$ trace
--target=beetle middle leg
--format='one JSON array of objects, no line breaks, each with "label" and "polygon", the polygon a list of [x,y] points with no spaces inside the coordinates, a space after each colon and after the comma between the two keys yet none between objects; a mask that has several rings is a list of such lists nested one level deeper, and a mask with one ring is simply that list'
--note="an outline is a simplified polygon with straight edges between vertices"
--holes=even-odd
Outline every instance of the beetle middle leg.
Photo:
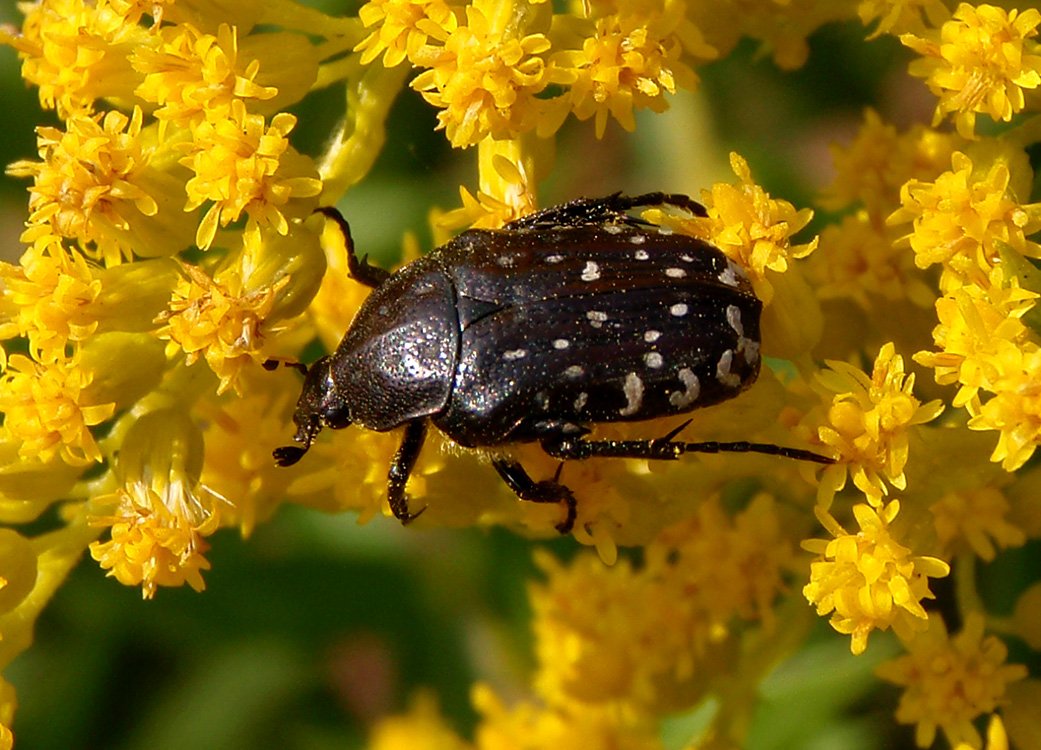
[{"label": "beetle middle leg", "polygon": [[349,224],[340,211],[332,206],[316,208],[315,213],[320,213],[327,218],[332,220],[337,226],[343,238],[346,248],[349,274],[354,279],[372,288],[378,287],[391,275],[388,270],[368,264],[368,254],[359,259],[356,252]]},{"label": "beetle middle leg", "polygon": [[677,441],[673,439],[689,424],[688,420],[661,438],[645,440],[610,440],[592,441],[577,437],[556,436],[544,438],[541,442],[542,447],[549,455],[562,460],[578,460],[595,457],[614,458],[628,458],[654,460],[676,460],[686,453],[759,453],[824,464],[831,464],[835,462],[832,458],[806,450],[779,446],[774,444],[743,441],[726,442],[710,441],[693,442]]},{"label": "beetle middle leg", "polygon": [[394,516],[404,524],[408,524],[422,514],[425,507],[414,513],[410,513],[405,487],[421,451],[426,436],[427,424],[425,419],[417,419],[406,423],[404,437],[393,459],[388,472],[388,501]]},{"label": "beetle middle leg", "polygon": [[541,503],[563,503],[566,508],[566,518],[555,526],[561,534],[568,534],[573,527],[577,516],[577,506],[575,498],[571,490],[558,482],[560,469],[552,480],[534,481],[521,464],[511,459],[493,456],[492,463],[502,479],[522,500]]}]

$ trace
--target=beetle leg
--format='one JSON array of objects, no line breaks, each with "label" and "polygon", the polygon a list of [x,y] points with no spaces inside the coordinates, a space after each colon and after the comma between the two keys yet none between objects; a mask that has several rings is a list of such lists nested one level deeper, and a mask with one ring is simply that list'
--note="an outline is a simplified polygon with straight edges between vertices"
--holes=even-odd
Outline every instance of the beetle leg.
[{"label": "beetle leg", "polygon": [[423,446],[427,428],[426,419],[417,419],[406,423],[404,437],[393,459],[388,472],[388,501],[394,516],[404,524],[408,524],[424,512],[425,507],[413,514],[409,510],[405,487]]},{"label": "beetle leg", "polygon": [[568,534],[573,527],[577,516],[577,506],[575,498],[571,490],[558,482],[561,466],[552,480],[534,481],[519,462],[503,457],[493,457],[492,463],[502,479],[522,500],[541,503],[562,502],[566,508],[566,518],[555,526],[561,534]]},{"label": "beetle leg", "polygon": [[696,442],[674,441],[673,437],[689,423],[688,421],[662,438],[647,440],[613,440],[593,441],[569,437],[557,437],[542,439],[542,448],[551,456],[565,460],[580,460],[594,457],[615,458],[628,458],[654,460],[675,460],[687,453],[719,453],[724,452],[768,454],[798,460],[826,464],[835,463],[835,459],[806,450],[779,446],[774,444],[743,441],[729,442],[708,441]]},{"label": "beetle leg", "polygon": [[391,275],[389,271],[379,267],[370,265],[367,261],[368,256],[366,255],[359,259],[356,254],[353,240],[348,222],[337,208],[330,206],[317,208],[315,211],[334,221],[339,229],[346,247],[349,273],[352,278],[370,287],[375,288],[379,286]]}]

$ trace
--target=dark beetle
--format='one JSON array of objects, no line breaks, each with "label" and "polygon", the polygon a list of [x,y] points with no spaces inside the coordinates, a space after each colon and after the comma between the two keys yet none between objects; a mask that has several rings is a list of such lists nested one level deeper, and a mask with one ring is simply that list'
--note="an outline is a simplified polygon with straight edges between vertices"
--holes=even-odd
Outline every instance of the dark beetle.
[{"label": "dark beetle", "polygon": [[[389,470],[388,495],[392,511],[403,523],[413,519],[404,490],[431,422],[456,443],[473,449],[536,440],[548,454],[563,460],[598,456],[672,460],[687,452],[758,452],[823,463],[832,460],[812,452],[756,443],[681,442],[673,440],[687,422],[658,440],[585,441],[591,423],[635,421],[680,414],[732,398],[756,381],[760,365],[760,304],[743,270],[711,244],[656,228],[628,214],[637,207],[669,205],[703,216],[704,208],[686,196],[652,193],[630,197],[617,194],[598,199],[580,199],[531,214],[498,230],[471,230],[392,274],[356,258],[347,223],[335,209],[321,209],[340,226],[346,240],[351,277],[373,288],[335,352],[309,367],[294,416],[297,445],[273,451],[280,466],[296,464],[324,426],[338,430],[353,423],[381,432],[405,425],[404,438]],[[567,515],[557,528],[567,534],[575,522],[574,494],[556,478],[535,482],[518,462],[496,454],[491,464],[521,499],[565,503]]]}]

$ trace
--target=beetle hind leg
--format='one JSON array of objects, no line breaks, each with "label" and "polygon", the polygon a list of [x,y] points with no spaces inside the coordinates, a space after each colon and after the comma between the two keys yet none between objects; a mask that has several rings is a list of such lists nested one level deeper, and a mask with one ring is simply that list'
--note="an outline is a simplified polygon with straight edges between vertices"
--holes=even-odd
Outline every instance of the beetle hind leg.
[{"label": "beetle hind leg", "polygon": [[773,444],[743,441],[725,442],[712,441],[690,442],[673,440],[688,424],[689,420],[661,438],[645,440],[609,440],[593,441],[572,437],[553,437],[543,439],[541,446],[549,455],[562,460],[579,460],[596,457],[607,458],[626,458],[656,460],[676,460],[686,453],[757,453],[822,464],[835,464],[835,459],[807,450],[786,447]]},{"label": "beetle hind leg", "polygon": [[493,465],[503,480],[519,498],[526,501],[542,503],[564,503],[566,510],[566,518],[555,526],[561,534],[567,534],[573,529],[577,514],[577,504],[571,489],[557,481],[560,473],[559,468],[553,480],[534,481],[521,464],[511,459],[495,456],[492,460]]}]

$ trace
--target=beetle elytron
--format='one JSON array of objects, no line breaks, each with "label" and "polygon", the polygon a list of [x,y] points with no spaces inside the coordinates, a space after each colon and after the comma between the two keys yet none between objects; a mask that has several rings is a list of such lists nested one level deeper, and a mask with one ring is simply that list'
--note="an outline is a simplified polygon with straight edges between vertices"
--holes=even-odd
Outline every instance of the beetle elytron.
[{"label": "beetle elytron", "polygon": [[[419,515],[410,511],[404,488],[420,452],[429,422],[461,446],[481,449],[536,440],[548,454],[562,460],[607,457],[673,460],[688,452],[757,452],[822,463],[833,459],[807,451],[751,442],[685,442],[673,440],[687,422],[658,440],[584,440],[590,425],[601,422],[636,421],[681,414],[735,397],[754,382],[760,369],[760,303],[742,269],[711,244],[659,230],[627,213],[635,208],[669,205],[704,217],[704,208],[685,195],[649,194],[576,200],[531,214],[496,230],[470,230],[392,274],[356,257],[347,222],[335,209],[321,209],[345,234],[351,277],[373,288],[335,352],[308,368],[294,416],[297,445],[275,449],[274,458],[283,467],[300,460],[323,427],[338,429],[354,424],[381,432],[404,426],[404,437],[389,469],[388,498],[394,516],[406,523]],[[491,464],[522,500],[564,503],[566,515],[556,528],[569,533],[576,519],[576,499],[558,477],[536,482],[516,460],[495,454]]]}]

